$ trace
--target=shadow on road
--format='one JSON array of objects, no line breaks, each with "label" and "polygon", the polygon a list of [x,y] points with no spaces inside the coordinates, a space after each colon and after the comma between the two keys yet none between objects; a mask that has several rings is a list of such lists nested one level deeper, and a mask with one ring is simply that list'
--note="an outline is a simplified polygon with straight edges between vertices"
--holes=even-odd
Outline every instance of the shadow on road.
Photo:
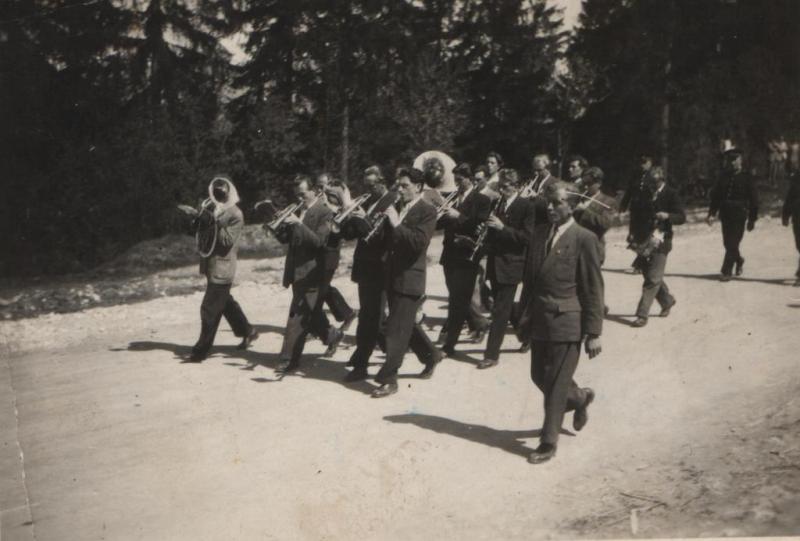
[{"label": "shadow on road", "polygon": [[[793,279],[789,279],[777,278],[773,279],[761,278],[750,278],[740,276],[733,277],[731,281],[751,282],[755,282],[773,285],[779,285],[790,286],[794,284]],[[677,273],[665,273],[663,277],[668,278],[673,277],[706,280],[720,282],[720,273],[699,274]],[[632,276],[637,276],[628,269],[608,268],[603,268],[603,272],[610,272],[620,274],[624,274]]]},{"label": "shadow on road", "polygon": [[635,313],[634,315],[612,314],[610,313],[605,315],[604,319],[609,321],[630,327],[632,327],[632,321],[625,318],[636,318]]},{"label": "shadow on road", "polygon": [[431,431],[456,437],[484,445],[497,448],[518,456],[527,457],[533,450],[520,441],[521,439],[538,437],[542,430],[525,430],[521,431],[507,430],[500,430],[480,425],[464,423],[443,417],[412,413],[406,414],[386,416],[384,420],[394,423],[412,424]]}]

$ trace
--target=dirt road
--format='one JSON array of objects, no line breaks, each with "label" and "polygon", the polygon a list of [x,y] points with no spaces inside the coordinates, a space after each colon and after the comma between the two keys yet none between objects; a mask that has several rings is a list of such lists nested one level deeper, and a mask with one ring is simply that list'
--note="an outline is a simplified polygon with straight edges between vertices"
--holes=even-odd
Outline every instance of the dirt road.
[{"label": "dirt road", "polygon": [[[4,352],[0,367],[0,538],[5,539],[517,539],[800,534],[800,371],[798,367],[800,288],[790,287],[797,262],[790,230],[767,218],[744,240],[745,275],[725,285],[714,278],[723,257],[719,231],[699,224],[679,227],[666,278],[679,303],[667,320],[655,317],[642,330],[629,327],[642,279],[624,272],[631,260],[620,230],[611,233],[605,276],[610,314],[603,337],[604,353],[594,360],[581,359],[576,380],[598,392],[587,427],[578,435],[564,434],[555,461],[535,467],[526,463],[542,420],[542,398],[528,377],[529,361],[510,334],[500,366],[487,371],[475,370],[481,347],[460,343],[467,356],[443,362],[431,381],[414,378],[421,367],[411,355],[405,359],[400,393],[384,400],[370,399],[371,384],[342,385],[349,349],[341,349],[333,359],[318,358],[325,347],[310,341],[301,373],[276,382],[274,367],[289,298],[270,273],[254,273],[253,268],[277,267],[276,261],[246,261],[235,295],[263,335],[244,355],[223,323],[215,355],[200,365],[179,363],[198,333],[200,293],[82,312],[0,323]],[[441,322],[446,294],[440,267],[432,266],[426,312],[431,320]],[[335,282],[355,302],[355,289],[344,275]]]}]

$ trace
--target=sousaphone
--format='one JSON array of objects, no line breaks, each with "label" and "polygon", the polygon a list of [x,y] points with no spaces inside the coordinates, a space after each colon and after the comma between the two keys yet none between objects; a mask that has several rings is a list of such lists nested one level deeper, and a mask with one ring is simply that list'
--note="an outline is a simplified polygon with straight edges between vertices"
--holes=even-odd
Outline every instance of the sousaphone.
[{"label": "sousaphone", "polygon": [[442,151],[434,150],[423,152],[423,153],[416,157],[413,163],[414,168],[424,171],[425,162],[431,159],[437,159],[443,165],[444,169],[442,179],[439,185],[433,187],[443,194],[447,194],[457,190],[453,173],[456,163],[451,157]]}]

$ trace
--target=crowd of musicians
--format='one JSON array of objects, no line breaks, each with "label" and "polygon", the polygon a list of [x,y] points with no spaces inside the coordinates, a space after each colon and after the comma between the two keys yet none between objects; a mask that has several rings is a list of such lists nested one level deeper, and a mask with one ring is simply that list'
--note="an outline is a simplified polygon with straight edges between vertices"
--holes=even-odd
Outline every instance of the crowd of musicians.
[{"label": "crowd of musicians", "polygon": [[[377,165],[363,171],[364,194],[354,198],[345,184],[324,173],[315,178],[299,174],[292,183],[296,204],[275,215],[266,227],[287,249],[282,284],[293,292],[277,372],[282,375],[298,370],[309,334],[327,346],[326,356],[333,355],[351,323],[357,319],[355,346],[348,361],[347,383],[367,380],[370,360],[377,348],[386,354],[371,395],[379,399],[398,392],[397,376],[409,349],[422,366],[419,378],[431,378],[442,359],[459,355],[457,348],[465,326],[469,342],[487,344],[476,368],[486,370],[498,365],[508,326],[515,330],[522,351],[531,351],[531,380],[544,394],[545,416],[539,445],[528,460],[536,464],[554,457],[564,415],[571,411],[576,432],[584,428],[595,392],[573,381],[582,347],[590,358],[600,353],[603,320],[607,311],[601,267],[605,258],[605,235],[619,212],[630,212],[628,242],[636,255],[632,267],[644,277],[634,327],[646,326],[654,300],[660,305],[660,317],[668,316],[676,301],[663,278],[675,227],[687,219],[681,200],[651,156],[641,156],[641,174],[630,183],[618,207],[616,199],[603,192],[604,172],[578,155],[568,159],[568,179],[557,178],[549,171],[550,159],[544,152],[533,156],[533,175],[524,181],[516,170],[504,167],[501,155],[492,151],[477,169],[464,162],[452,168],[452,185],[445,189],[448,172],[441,159],[430,157],[419,168],[401,167],[389,181]],[[244,349],[259,336],[229,291],[236,271],[237,242],[244,223],[235,186],[225,177],[216,177],[209,188],[217,230],[214,251],[201,261],[209,283],[201,307],[202,332],[189,360],[201,362],[208,354],[221,318],[225,317]],[[752,230],[759,214],[754,179],[742,168],[742,153],[732,149],[725,154],[725,170],[712,194],[708,220],[720,217],[725,250],[721,280],[743,273],[744,260],[738,248],[745,230]],[[438,256],[448,292],[447,316],[435,344],[422,328],[428,258]],[[355,240],[351,277],[358,289],[358,310],[352,308],[331,281],[339,264],[342,241]],[[800,189],[794,188],[786,199],[784,226],[793,220],[796,239],[799,235]],[[437,230],[443,230],[442,254],[429,254],[430,241]],[[336,325],[326,316],[326,304]]]}]

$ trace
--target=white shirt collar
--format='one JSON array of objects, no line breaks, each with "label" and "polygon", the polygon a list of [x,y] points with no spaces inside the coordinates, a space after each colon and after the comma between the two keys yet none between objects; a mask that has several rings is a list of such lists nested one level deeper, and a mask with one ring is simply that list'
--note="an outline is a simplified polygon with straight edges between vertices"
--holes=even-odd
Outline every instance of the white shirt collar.
[{"label": "white shirt collar", "polygon": [[574,218],[571,216],[565,223],[560,225],[556,230],[553,238],[552,247],[556,247],[555,246],[561,235],[575,223]]},{"label": "white shirt collar", "polygon": [[404,206],[399,216],[399,221],[402,222],[412,207],[423,198],[421,194]]}]

